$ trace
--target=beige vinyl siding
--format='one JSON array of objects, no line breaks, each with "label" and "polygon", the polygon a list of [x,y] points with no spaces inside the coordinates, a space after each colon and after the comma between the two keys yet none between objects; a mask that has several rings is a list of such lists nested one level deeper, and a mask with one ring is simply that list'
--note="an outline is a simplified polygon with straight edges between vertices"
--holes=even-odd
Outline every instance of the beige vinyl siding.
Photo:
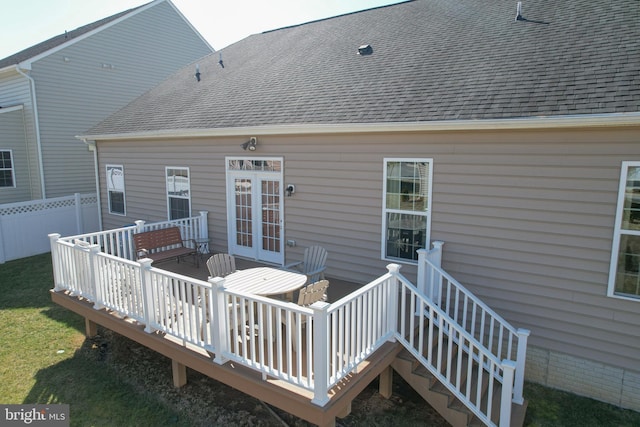
[{"label": "beige vinyl siding", "polygon": [[[296,194],[284,199],[285,239],[297,240],[298,247],[286,249],[287,262],[300,258],[305,245],[320,244],[329,250],[327,275],[364,283],[384,273],[388,262],[381,260],[381,229],[383,162],[384,157],[433,158],[433,189],[431,239],[445,241],[443,262],[445,269],[513,324],[531,330],[530,345],[630,369],[637,369],[640,346],[640,303],[606,297],[621,161],[640,160],[639,128],[540,131],[495,131],[303,136],[258,136],[258,149],[247,157],[284,156],[284,184],[296,184]],[[227,250],[224,155],[243,155],[241,136],[187,140],[100,142],[99,147],[101,172],[105,163],[124,163],[127,174],[127,210],[129,223],[136,219],[158,220],[166,218],[163,172],[166,165],[191,167],[192,211],[209,210],[209,228],[214,251]],[[123,219],[106,214],[103,194],[104,228],[122,225]],[[416,267],[405,263],[401,270],[410,280],[415,280]]]},{"label": "beige vinyl siding", "polygon": [[211,52],[207,45],[175,11],[168,3],[162,2],[63,49],[36,61],[33,65],[31,74],[36,82],[47,192],[48,197],[62,196],[77,192],[95,192],[93,156],[82,141],[74,138],[167,77],[180,68]]},{"label": "beige vinyl siding", "polygon": [[[38,152],[34,113],[29,80],[23,76],[14,71],[9,71],[4,76],[0,73],[0,106],[7,107],[22,105],[24,109],[20,112],[23,122],[23,132],[21,137],[24,141],[26,151],[25,155],[25,161],[28,162],[27,168],[29,172],[27,176],[22,176],[19,183],[20,187],[19,194],[14,194],[11,198],[11,202],[24,201],[38,199],[42,198],[42,190],[40,184],[40,174]],[[3,198],[0,203],[6,203],[7,199]]]},{"label": "beige vinyl siding", "polygon": [[29,200],[31,196],[30,185],[30,169],[27,154],[27,144],[25,132],[24,117],[22,109],[11,111],[4,113],[0,108],[0,151],[10,150],[12,157],[12,163],[15,181],[14,182],[15,187],[0,187],[0,204],[5,203],[17,202]]}]

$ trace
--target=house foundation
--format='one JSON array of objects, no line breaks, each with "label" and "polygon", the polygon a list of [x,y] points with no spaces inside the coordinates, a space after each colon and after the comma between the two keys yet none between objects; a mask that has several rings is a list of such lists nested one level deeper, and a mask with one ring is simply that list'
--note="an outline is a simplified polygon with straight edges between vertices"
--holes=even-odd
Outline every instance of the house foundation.
[{"label": "house foundation", "polygon": [[537,347],[528,346],[525,375],[527,380],[542,385],[598,400],[628,409],[640,411],[640,372],[634,371],[597,362]]}]

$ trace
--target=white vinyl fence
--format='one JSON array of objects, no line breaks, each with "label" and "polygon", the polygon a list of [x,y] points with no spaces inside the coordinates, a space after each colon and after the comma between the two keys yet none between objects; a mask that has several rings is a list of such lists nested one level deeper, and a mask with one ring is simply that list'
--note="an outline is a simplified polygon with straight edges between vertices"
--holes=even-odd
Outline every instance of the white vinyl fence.
[{"label": "white vinyl fence", "polygon": [[70,196],[6,204],[0,205],[0,263],[48,252],[51,250],[48,234],[57,233],[64,235],[74,235],[97,231],[99,227],[99,218],[96,194],[76,194]]}]

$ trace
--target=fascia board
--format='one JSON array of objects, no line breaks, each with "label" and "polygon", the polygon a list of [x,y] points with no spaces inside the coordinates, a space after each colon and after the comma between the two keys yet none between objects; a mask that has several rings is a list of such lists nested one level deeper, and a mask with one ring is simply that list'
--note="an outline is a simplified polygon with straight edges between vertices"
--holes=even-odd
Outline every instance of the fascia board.
[{"label": "fascia board", "polygon": [[100,32],[129,18],[149,9],[154,6],[168,0],[156,0],[112,21],[68,41],[19,63],[18,66],[22,69],[27,70],[31,70],[32,63],[60,51]]},{"label": "fascia board", "polygon": [[623,113],[546,117],[538,117],[515,119],[481,120],[459,120],[424,122],[367,123],[357,124],[303,124],[205,129],[179,129],[111,134],[88,134],[75,137],[85,141],[108,140],[143,139],[165,139],[181,137],[195,137],[265,135],[318,134],[355,133],[382,133],[450,131],[507,130],[547,129],[640,126],[640,112]]}]

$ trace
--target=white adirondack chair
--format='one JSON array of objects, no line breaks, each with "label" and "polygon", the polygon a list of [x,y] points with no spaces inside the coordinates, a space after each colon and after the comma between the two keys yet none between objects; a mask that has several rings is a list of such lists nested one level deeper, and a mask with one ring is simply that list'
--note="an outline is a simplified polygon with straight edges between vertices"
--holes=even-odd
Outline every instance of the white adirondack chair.
[{"label": "white adirondack chair", "polygon": [[[329,285],[329,280],[321,280],[310,284],[300,289],[298,299],[298,305],[307,307],[318,301],[327,301],[327,292]],[[291,339],[294,351],[297,350],[297,325],[295,320],[295,316],[292,317],[291,332]],[[303,318],[301,322],[302,328],[304,328],[306,324],[306,318]],[[286,319],[283,319],[283,323],[286,323]]]},{"label": "white adirondack chair", "polygon": [[224,277],[236,271],[236,267],[235,260],[234,256],[224,253],[220,253],[212,256],[207,260],[207,266],[211,277]]},{"label": "white adirondack chair", "polygon": [[326,262],[328,254],[325,248],[318,246],[312,246],[305,249],[303,261],[294,262],[285,266],[285,268],[290,270],[294,269],[306,275],[307,275],[307,283],[313,283],[319,280],[324,280],[324,272],[326,268]]}]

